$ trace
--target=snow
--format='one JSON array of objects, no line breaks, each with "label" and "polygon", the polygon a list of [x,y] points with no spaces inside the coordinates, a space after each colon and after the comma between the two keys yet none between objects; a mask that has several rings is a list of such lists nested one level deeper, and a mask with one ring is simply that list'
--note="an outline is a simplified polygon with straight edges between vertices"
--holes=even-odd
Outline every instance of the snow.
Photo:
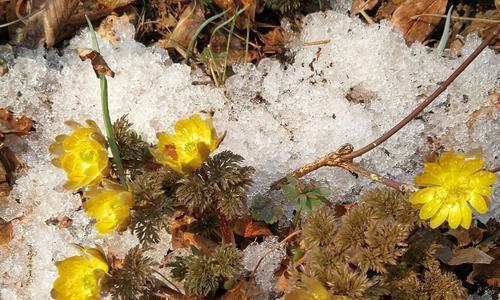
[{"label": "snow", "polygon": [[[224,88],[193,84],[194,72],[188,66],[173,63],[165,50],[158,47],[146,47],[132,39],[133,27],[125,25],[121,31],[121,43],[113,45],[105,40],[100,41],[102,55],[116,74],[109,82],[110,108],[113,120],[127,113],[135,129],[154,141],[155,131],[170,130],[177,119],[204,111],[215,110],[214,123],[219,132],[229,131],[220,150],[227,149],[244,156],[247,164],[256,167],[255,183],[250,194],[265,193],[270,183],[296,168],[314,160],[346,143],[361,147],[380,135],[407,114],[438,86],[480,43],[480,38],[472,37],[466,43],[463,56],[458,58],[438,57],[419,43],[408,48],[400,34],[393,31],[389,23],[369,26],[339,13],[328,12],[309,15],[302,33],[290,43],[291,64],[284,64],[272,59],[263,59],[258,66],[238,65]],[[81,62],[73,49],[89,47],[89,31],[83,30],[63,51],[62,55],[55,50],[20,50],[10,71],[0,79],[0,106],[28,116],[36,122],[36,132],[24,139],[10,138],[5,143],[15,150],[29,167],[28,173],[20,178],[8,199],[0,203],[0,217],[14,222],[14,238],[8,245],[0,247],[0,299],[47,299],[57,273],[54,262],[76,254],[69,243],[89,245],[96,243],[121,257],[138,242],[129,234],[113,234],[109,239],[99,240],[91,222],[82,210],[79,196],[60,188],[66,175],[50,165],[47,148],[55,136],[68,131],[62,121],[93,119],[102,124],[100,110],[99,83],[88,62]],[[357,161],[366,167],[402,182],[410,182],[422,169],[422,160],[431,147],[427,142],[427,136],[436,139],[448,150],[465,150],[482,147],[487,167],[499,166],[499,111],[481,115],[470,128],[465,124],[476,110],[493,102],[488,92],[499,88],[500,61],[493,51],[486,49],[473,63],[423,114],[388,141]],[[343,170],[324,168],[309,176],[322,182],[332,189],[331,201],[357,200],[356,194],[373,185],[369,180],[355,177]],[[267,248],[256,244],[246,251],[245,265],[254,265]],[[369,93],[372,99],[361,103],[350,102],[345,98],[352,88]],[[269,262],[269,269],[260,268],[259,276],[266,289],[271,289],[272,278],[263,277],[279,262],[280,256]],[[67,228],[60,229],[45,220],[65,217],[74,220]],[[490,215],[498,216],[500,209],[497,201],[493,200]],[[165,242],[156,255],[165,255],[170,238],[164,237]],[[497,199],[500,195],[497,183],[492,199]],[[310,46],[311,42],[330,40],[326,43]]]}]

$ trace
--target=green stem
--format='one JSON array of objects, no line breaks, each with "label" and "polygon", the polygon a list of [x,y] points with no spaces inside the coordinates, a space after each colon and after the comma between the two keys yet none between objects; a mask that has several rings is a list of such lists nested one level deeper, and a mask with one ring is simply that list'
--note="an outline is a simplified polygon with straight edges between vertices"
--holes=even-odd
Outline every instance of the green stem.
[{"label": "green stem", "polygon": [[225,82],[226,77],[228,60],[229,56],[229,51],[231,39],[233,34],[237,18],[238,18],[240,14],[246,10],[246,7],[245,7],[236,12],[236,13],[233,17],[230,30],[228,37],[226,48],[226,53],[224,62],[223,71],[222,82]]},{"label": "green stem", "polygon": [[213,21],[222,16],[225,15],[228,10],[226,10],[222,12],[211,17],[201,24],[197,29],[191,38],[190,42],[186,51],[186,57],[184,61],[185,62],[187,62],[191,55],[193,47],[197,37],[205,27]]},{"label": "green stem", "polygon": [[291,231],[295,230],[298,226],[298,224],[301,218],[301,213],[302,207],[301,207],[297,210],[291,225],[290,230]]},{"label": "green stem", "polygon": [[[104,74],[99,74],[101,95],[102,108],[105,130],[108,141],[116,167],[118,171],[121,183],[124,188],[127,189],[126,177],[119,151],[117,145],[112,127],[112,124],[109,111],[108,96],[108,92],[107,81]],[[86,15],[87,22],[90,28],[91,40],[92,47],[94,51],[99,52],[99,48],[95,32],[91,23]]]}]

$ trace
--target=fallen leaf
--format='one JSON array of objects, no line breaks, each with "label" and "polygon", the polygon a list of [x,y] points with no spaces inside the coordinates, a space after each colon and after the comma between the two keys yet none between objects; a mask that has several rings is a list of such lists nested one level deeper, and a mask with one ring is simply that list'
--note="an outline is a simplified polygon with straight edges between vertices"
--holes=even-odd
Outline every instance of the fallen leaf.
[{"label": "fallen leaf", "polygon": [[13,236],[13,227],[11,222],[7,222],[0,218],[0,246],[8,243],[12,240]]},{"label": "fallen leaf", "polygon": [[461,248],[462,247],[469,245],[471,243],[471,239],[469,235],[469,230],[463,229],[450,229],[449,231],[445,233],[445,235],[449,235],[455,237],[457,240],[457,246]]},{"label": "fallen leaf", "polygon": [[[478,33],[480,37],[484,38],[493,32],[497,24],[498,23],[494,23],[481,21],[481,19],[500,20],[500,9],[492,10],[488,10],[483,13],[480,12],[475,15],[476,20],[472,21],[460,34],[465,37],[469,34],[474,33]],[[500,40],[500,38],[497,34],[497,37],[490,42],[490,46],[496,43]]]},{"label": "fallen leaf", "polygon": [[[203,6],[199,0],[194,0],[191,5],[187,6],[181,15],[178,22],[171,35],[168,40],[158,43],[162,46],[168,48],[175,48],[180,54],[184,56],[186,55],[186,51],[190,43],[191,39],[199,27],[205,20]],[[194,49],[188,49],[191,51]]]},{"label": "fallen leaf", "polygon": [[125,13],[119,17],[116,13],[108,16],[103,20],[101,22],[96,32],[102,37],[107,39],[110,43],[115,44],[120,41],[120,37],[117,31],[117,26],[127,24],[137,24],[137,16],[134,10],[129,13]]},{"label": "fallen leaf", "polygon": [[32,121],[28,117],[24,116],[19,117],[15,117],[13,113],[5,109],[1,108],[0,111],[0,136],[6,134],[27,135],[33,128]]},{"label": "fallen leaf", "polygon": [[285,46],[286,33],[282,27],[276,27],[265,34],[258,33],[259,38],[264,44],[262,51],[269,54],[274,53],[282,53],[285,49],[284,44]]},{"label": "fallen leaf", "polygon": [[432,17],[426,16],[412,19],[414,16],[422,14],[444,14],[448,1],[449,0],[406,0],[403,4],[396,9],[392,16],[391,20],[397,30],[402,32],[407,44],[411,44],[416,41],[423,42],[425,39],[435,28],[441,21],[441,17]]},{"label": "fallen leaf", "polygon": [[378,4],[378,0],[366,0],[368,1],[360,0],[353,0],[351,5],[351,9],[350,12],[351,16],[359,13],[363,10],[368,11],[372,9]]},{"label": "fallen leaf", "polygon": [[293,285],[290,281],[288,277],[286,276],[287,272],[283,272],[278,278],[275,285],[275,289],[279,291],[284,293],[288,293],[293,287]]},{"label": "fallen leaf", "polygon": [[123,7],[128,5],[134,2],[134,0],[94,0],[98,3],[102,5],[111,10],[115,10],[117,8]]},{"label": "fallen leaf", "polygon": [[440,260],[446,264],[454,266],[455,265],[459,265],[468,263],[477,264],[488,264],[492,262],[494,258],[482,251],[477,248],[465,248],[467,249],[462,249],[454,251],[450,255],[449,259],[442,259],[445,257],[441,257]]},{"label": "fallen leaf", "polygon": [[258,295],[259,291],[254,280],[241,280],[231,289],[226,292],[221,298],[221,300],[248,300],[253,298]]},{"label": "fallen leaf", "polygon": [[265,222],[259,221],[255,221],[248,217],[245,218],[239,219],[231,221],[230,226],[234,233],[245,238],[249,237],[262,236],[268,236],[272,234]]},{"label": "fallen leaf", "polygon": [[98,77],[98,79],[100,74],[105,75],[110,77],[114,77],[115,73],[111,70],[104,59],[100,54],[100,53],[94,50],[87,48],[77,48],[76,50],[78,53],[82,61],[89,60],[87,59],[91,60],[91,63],[97,77]]},{"label": "fallen leaf", "polygon": [[469,284],[474,284],[475,281],[484,282],[493,287],[500,287],[500,249],[498,247],[488,252],[488,255],[495,259],[489,264],[473,264],[473,270],[468,276],[466,280]]},{"label": "fallen leaf", "polygon": [[217,247],[217,243],[200,235],[192,233],[186,231],[189,224],[193,223],[197,219],[189,215],[185,215],[175,219],[171,223],[170,231],[171,231],[172,240],[171,244],[173,249],[186,248],[190,248],[194,247],[201,251],[205,255],[210,255],[214,250]]},{"label": "fallen leaf", "polygon": [[17,157],[17,155],[4,145],[0,143],[0,200],[5,199],[5,197],[9,195],[13,185],[15,181],[16,170],[19,168],[26,169],[26,167],[22,161]]}]

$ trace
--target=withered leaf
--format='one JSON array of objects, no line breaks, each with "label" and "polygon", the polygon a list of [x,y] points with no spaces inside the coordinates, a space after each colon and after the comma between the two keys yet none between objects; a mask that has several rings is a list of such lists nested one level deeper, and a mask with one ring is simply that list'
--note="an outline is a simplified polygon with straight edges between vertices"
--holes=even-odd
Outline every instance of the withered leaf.
[{"label": "withered leaf", "polygon": [[391,20],[397,30],[403,33],[403,35],[407,43],[410,44],[416,41],[423,42],[425,39],[441,21],[441,17],[433,17],[425,16],[413,19],[414,16],[422,14],[444,14],[448,0],[407,0],[400,6],[399,6],[393,14]]},{"label": "withered leaf", "polygon": [[134,2],[134,0],[94,0],[98,3],[102,5],[111,10],[115,10],[117,8],[123,7]]},{"label": "withered leaf", "polygon": [[469,235],[469,230],[463,229],[450,229],[449,231],[445,233],[445,235],[449,235],[454,237],[456,238],[458,243],[457,244],[458,247],[463,247],[468,245],[471,243],[471,239]]},{"label": "withered leaf", "polygon": [[88,59],[91,60],[91,63],[97,77],[98,77],[98,79],[100,74],[105,75],[110,77],[114,77],[115,73],[111,70],[104,59],[100,54],[100,53],[94,50],[87,48],[78,48],[76,49],[79,55],[81,60],[84,61]]},{"label": "withered leaf", "polygon": [[256,296],[257,296],[259,291],[254,280],[250,280],[248,281],[244,280],[240,280],[234,287],[228,291],[222,296],[221,300],[247,300],[252,299]]},{"label": "withered leaf", "polygon": [[268,236],[273,234],[268,227],[265,222],[252,220],[249,216],[245,218],[239,219],[231,221],[231,227],[234,233],[245,238],[249,237],[262,236]]},{"label": "withered leaf", "polygon": [[445,263],[449,265],[459,265],[467,263],[478,264],[488,264],[492,262],[494,258],[482,251],[477,248],[465,248],[467,249],[462,249],[451,252],[451,256],[448,261],[441,260]]},{"label": "withered leaf", "polygon": [[27,135],[33,128],[32,121],[28,117],[24,116],[19,117],[15,117],[13,113],[5,109],[1,108],[0,111],[0,135],[9,134],[23,135]]},{"label": "withered leaf", "polygon": [[13,152],[7,147],[1,144],[0,145],[0,201],[4,198],[9,195],[15,180],[16,170],[20,167],[24,169],[27,168],[22,161],[18,158],[14,152]]},{"label": "withered leaf", "polygon": [[172,249],[185,248],[190,248],[193,246],[201,251],[205,255],[210,255],[214,250],[217,246],[217,243],[200,235],[194,234],[195,233],[186,232],[187,225],[192,223],[197,220],[193,216],[185,215],[172,221],[170,229],[172,238]]},{"label": "withered leaf", "polygon": [[263,52],[266,53],[282,53],[284,50],[285,38],[285,32],[283,28],[281,27],[276,27],[273,29],[266,34],[262,34],[258,33],[259,39],[264,43]]},{"label": "withered leaf", "polygon": [[500,249],[498,247],[488,252],[488,255],[495,259],[489,264],[473,264],[473,270],[468,276],[466,280],[469,284],[474,284],[474,281],[485,282],[489,285],[493,287],[500,287]]},{"label": "withered leaf", "polygon": [[378,1],[379,0],[365,0],[367,1],[361,0],[353,0],[351,5],[351,9],[350,11],[351,15],[354,15],[359,13],[363,10],[368,11],[372,9],[377,5]]},{"label": "withered leaf", "polygon": [[0,246],[8,243],[12,240],[13,236],[13,227],[11,222],[7,222],[0,218]]},{"label": "withered leaf", "polygon": [[205,20],[203,6],[199,0],[194,0],[191,5],[187,6],[181,15],[178,22],[171,35],[168,41],[159,43],[163,46],[167,48],[174,48],[183,55],[185,55],[185,51],[188,47],[191,40],[195,32],[204,21]]}]

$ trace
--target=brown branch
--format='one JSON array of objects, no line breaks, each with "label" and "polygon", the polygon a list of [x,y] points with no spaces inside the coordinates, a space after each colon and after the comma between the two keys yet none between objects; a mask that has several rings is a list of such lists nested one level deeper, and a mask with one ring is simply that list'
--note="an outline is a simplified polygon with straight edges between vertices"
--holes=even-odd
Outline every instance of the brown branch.
[{"label": "brown branch", "polygon": [[426,99],[413,111],[411,113],[383,135],[367,145],[347,155],[343,156],[343,159],[348,160],[358,157],[373,149],[387,140],[416,117],[430,104],[443,92],[447,89],[450,84],[466,69],[469,65],[487,46],[500,31],[500,24],[498,24],[495,29],[469,56],[441,85],[437,88],[435,92]]},{"label": "brown branch", "polygon": [[[297,178],[302,177],[324,166],[338,166],[342,167],[341,164],[352,161],[355,158],[365,154],[384,142],[395,134],[417,116],[443,92],[447,89],[450,84],[455,80],[496,36],[500,31],[500,24],[498,24],[495,29],[467,58],[441,85],[414,110],[410,114],[381,136],[365,146],[355,151],[352,151],[352,145],[348,144],[343,145],[340,149],[335,152],[330,153],[319,159],[311,163],[301,167],[292,172],[291,175]],[[278,189],[283,185],[289,183],[285,176],[271,185],[271,189]]]},{"label": "brown branch", "polygon": [[407,191],[411,189],[408,185],[383,177],[364,168],[349,162],[342,162],[337,166],[357,174],[368,178],[374,181],[378,182],[387,186],[403,192]]},{"label": "brown branch", "polygon": [[500,171],[500,166],[497,166],[489,170],[489,172],[496,173]]},{"label": "brown branch", "polygon": [[273,252],[286,243],[292,238],[297,235],[301,233],[301,230],[297,230],[295,231],[287,236],[287,237],[280,242],[274,245],[273,247],[263,254],[257,263],[253,270],[252,275],[254,277],[257,272],[258,268],[264,259],[266,257]]}]

